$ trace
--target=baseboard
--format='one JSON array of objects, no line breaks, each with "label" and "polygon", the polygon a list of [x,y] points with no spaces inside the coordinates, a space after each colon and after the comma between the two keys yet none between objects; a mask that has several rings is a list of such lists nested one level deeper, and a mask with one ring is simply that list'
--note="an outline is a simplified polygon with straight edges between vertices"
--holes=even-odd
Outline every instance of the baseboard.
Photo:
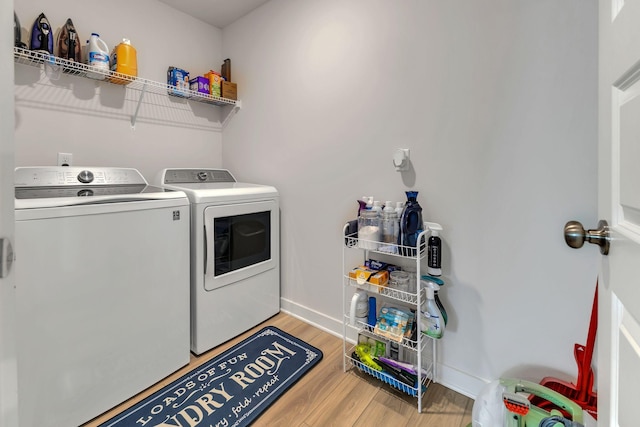
[{"label": "baseboard", "polygon": [[341,321],[330,317],[324,314],[298,304],[285,298],[281,298],[281,311],[282,311],[328,333],[337,337],[342,338],[343,325]]},{"label": "baseboard", "polygon": [[486,381],[452,367],[445,364],[438,363],[437,368],[438,381],[437,382],[448,388],[468,397],[475,400],[482,389],[487,383]]},{"label": "baseboard", "polygon": [[[445,363],[438,363],[437,368],[437,382],[448,388],[464,395],[470,398],[475,399],[487,381],[450,366]],[[343,324],[341,320],[330,317],[317,311],[301,305],[287,299],[281,297],[281,311],[282,311],[328,333],[337,337],[342,338]],[[350,334],[349,330],[347,335],[350,342],[354,342],[355,338],[355,334]]]}]

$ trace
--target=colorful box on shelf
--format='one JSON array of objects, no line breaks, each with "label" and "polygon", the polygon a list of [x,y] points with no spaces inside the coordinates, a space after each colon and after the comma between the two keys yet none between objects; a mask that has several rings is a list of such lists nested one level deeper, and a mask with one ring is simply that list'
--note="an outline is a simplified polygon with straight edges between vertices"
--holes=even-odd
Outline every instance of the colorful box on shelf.
[{"label": "colorful box on shelf", "polygon": [[197,77],[190,79],[189,84],[190,82],[190,90],[196,92],[208,95],[210,94],[209,79],[205,77],[201,76],[197,76]]},{"label": "colorful box on shelf", "polygon": [[218,97],[222,96],[221,95],[221,81],[222,81],[220,73],[215,71],[211,70],[203,75],[209,79],[210,95]]},{"label": "colorful box on shelf", "polygon": [[389,275],[388,271],[384,270],[380,271],[370,269],[364,266],[360,266],[353,269],[349,272],[350,279],[354,280],[360,285],[368,283],[374,285],[383,287],[387,285],[388,281]]},{"label": "colorful box on shelf", "polygon": [[189,72],[182,69],[176,67],[170,66],[167,71],[167,77],[168,93],[171,95],[183,97],[189,97]]},{"label": "colorful box on shelf", "polygon": [[394,307],[385,306],[381,308],[374,330],[374,333],[378,335],[383,336],[393,341],[400,342],[406,337],[410,336],[413,323],[413,313],[408,310]]}]

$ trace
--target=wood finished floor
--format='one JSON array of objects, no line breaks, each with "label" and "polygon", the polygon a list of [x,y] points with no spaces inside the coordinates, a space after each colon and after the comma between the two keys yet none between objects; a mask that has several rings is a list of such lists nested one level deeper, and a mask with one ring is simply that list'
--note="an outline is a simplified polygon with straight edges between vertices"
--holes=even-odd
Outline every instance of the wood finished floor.
[{"label": "wood finished floor", "polygon": [[143,399],[200,364],[204,363],[263,327],[269,325],[277,327],[322,350],[324,356],[321,362],[295,384],[263,413],[251,426],[322,427],[377,426],[408,427],[465,427],[470,423],[473,400],[437,384],[431,384],[423,398],[423,412],[418,414],[416,399],[390,388],[378,380],[354,370],[343,373],[342,340],[289,315],[280,313],[255,328],[228,342],[198,357],[192,356],[189,364],[165,379],[115,408],[96,418],[81,427],[95,427]]}]

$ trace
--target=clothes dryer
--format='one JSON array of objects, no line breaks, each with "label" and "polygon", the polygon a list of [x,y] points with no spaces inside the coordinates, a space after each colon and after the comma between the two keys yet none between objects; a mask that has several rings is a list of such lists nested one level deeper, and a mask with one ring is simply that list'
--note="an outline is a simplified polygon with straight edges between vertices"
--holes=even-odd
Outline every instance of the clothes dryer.
[{"label": "clothes dryer", "polygon": [[191,351],[200,354],[234,337],[264,321],[280,311],[280,257],[279,194],[273,186],[237,182],[229,170],[183,168],[162,170],[156,181],[156,185],[185,192],[191,203]]}]

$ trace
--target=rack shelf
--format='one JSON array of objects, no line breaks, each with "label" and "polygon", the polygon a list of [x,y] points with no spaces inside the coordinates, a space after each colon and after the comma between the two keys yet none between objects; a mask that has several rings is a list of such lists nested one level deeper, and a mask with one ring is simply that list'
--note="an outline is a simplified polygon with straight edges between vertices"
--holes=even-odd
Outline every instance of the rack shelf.
[{"label": "rack shelf", "polygon": [[[80,77],[117,85],[126,85],[127,89],[135,90],[140,92],[137,106],[131,121],[132,127],[135,127],[139,109],[145,93],[154,93],[183,98],[188,100],[220,107],[231,106],[232,108],[222,123],[223,128],[229,120],[241,107],[241,101],[224,98],[189,90],[182,91],[184,96],[173,95],[169,91],[173,88],[167,84],[154,81],[139,77],[133,77],[125,74],[104,70],[94,69],[86,64],[63,59],[47,53],[14,47],[14,62],[17,64],[35,67],[45,66],[68,75]],[[97,78],[91,77],[94,74]]]},{"label": "rack shelf", "polygon": [[[355,233],[345,234],[345,246],[348,248],[356,248],[369,251],[369,252],[407,259],[419,260],[425,257],[427,249],[426,240],[423,236],[418,247],[414,247],[391,244],[387,244],[358,238],[358,234],[356,231]],[[369,248],[377,247],[377,249],[371,249]]]},{"label": "rack shelf", "polygon": [[420,388],[415,384],[412,386],[396,379],[382,371],[377,371],[367,366],[363,363],[350,356],[345,356],[351,365],[355,367],[359,370],[378,379],[403,392],[414,397],[423,396],[429,386],[432,382],[432,380],[429,376],[424,375],[420,378],[420,382],[422,385],[421,389],[422,393],[420,393]]},{"label": "rack shelf", "polygon": [[[425,349],[427,340],[423,339],[418,342],[405,337],[390,335],[393,337],[392,341],[403,347],[413,351],[420,349],[420,351]],[[357,321],[355,325],[349,325],[349,326],[357,328],[358,330],[366,335],[382,340],[388,341],[391,337],[377,334],[374,330],[374,327],[363,322]],[[345,315],[345,323],[350,321],[349,317]]]},{"label": "rack shelf", "polygon": [[[369,283],[363,285],[356,283],[358,282],[345,274],[344,279],[349,286],[360,289],[369,290],[391,299],[399,301],[410,305],[414,305],[418,304],[418,297],[416,293],[401,290],[388,287],[387,285],[377,285]],[[424,289],[421,292],[421,301],[425,301],[426,296]]]}]

